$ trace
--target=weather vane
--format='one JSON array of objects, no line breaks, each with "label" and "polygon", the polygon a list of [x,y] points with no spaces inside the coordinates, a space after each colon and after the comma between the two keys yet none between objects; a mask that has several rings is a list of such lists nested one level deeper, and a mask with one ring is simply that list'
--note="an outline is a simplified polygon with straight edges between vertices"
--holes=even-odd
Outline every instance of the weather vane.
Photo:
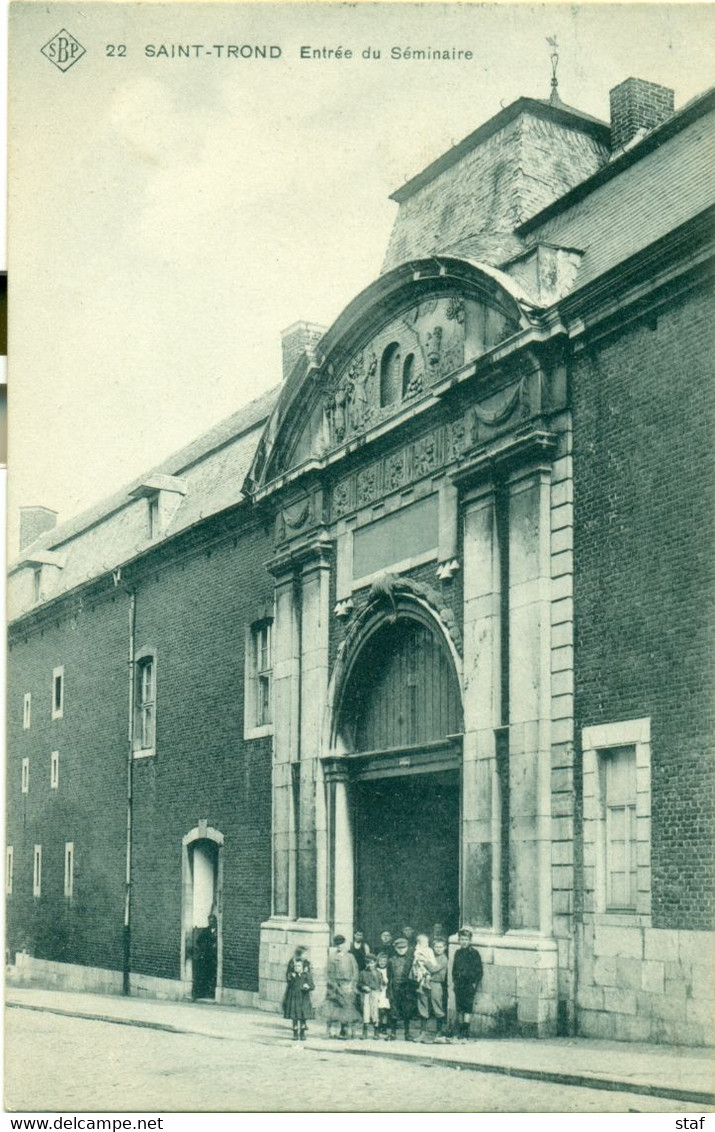
[{"label": "weather vane", "polygon": [[559,60],[557,40],[555,36],[546,37],[547,42],[552,48],[550,56],[552,69],[550,103],[553,104],[559,102],[557,70]]}]

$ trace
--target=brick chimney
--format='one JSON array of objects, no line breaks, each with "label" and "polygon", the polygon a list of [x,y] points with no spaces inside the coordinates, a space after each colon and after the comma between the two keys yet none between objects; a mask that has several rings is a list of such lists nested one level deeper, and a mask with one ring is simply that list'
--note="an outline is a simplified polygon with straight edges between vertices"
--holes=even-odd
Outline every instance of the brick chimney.
[{"label": "brick chimney", "polygon": [[640,79],[628,78],[610,91],[611,133],[611,148],[615,149],[625,146],[642,129],[649,130],[659,125],[674,113],[674,91],[655,83]]},{"label": "brick chimney", "polygon": [[282,332],[282,367],[284,380],[289,377],[300,358],[306,356],[312,360],[316,346],[325,333],[327,328],[323,326],[303,321],[298,321]]},{"label": "brick chimney", "polygon": [[19,545],[20,551],[31,544],[42,534],[56,526],[58,515],[56,511],[40,506],[20,507],[20,522]]}]

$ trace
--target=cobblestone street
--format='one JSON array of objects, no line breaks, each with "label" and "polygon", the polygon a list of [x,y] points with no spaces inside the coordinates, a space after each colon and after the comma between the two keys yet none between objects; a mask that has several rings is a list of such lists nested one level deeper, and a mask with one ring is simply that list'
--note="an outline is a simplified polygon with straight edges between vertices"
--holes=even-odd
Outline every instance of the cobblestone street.
[{"label": "cobblestone street", "polygon": [[37,1009],[8,1009],[6,1019],[5,1105],[12,1111],[126,1112],[231,1111],[597,1112],[706,1112],[707,1107],[629,1093],[562,1085],[435,1065],[418,1059],[406,1062],[378,1056],[356,1056],[352,1049],[365,1050],[359,1041],[327,1047],[317,1040],[317,1023],[307,1045],[292,1042],[286,1024],[273,1015],[235,1014],[236,1028],[214,1033],[185,1033],[60,1015]]}]

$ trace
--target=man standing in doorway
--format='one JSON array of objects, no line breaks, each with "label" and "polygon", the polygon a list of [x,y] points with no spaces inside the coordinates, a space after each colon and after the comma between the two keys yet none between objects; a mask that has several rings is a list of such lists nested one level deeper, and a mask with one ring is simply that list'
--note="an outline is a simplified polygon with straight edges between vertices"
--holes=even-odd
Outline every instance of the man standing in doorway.
[{"label": "man standing in doorway", "polygon": [[455,997],[457,1016],[457,1039],[463,1042],[469,1038],[471,1020],[475,995],[482,978],[483,971],[481,958],[476,948],[472,946],[472,931],[464,926],[458,933],[459,948],[453,957],[452,980]]}]

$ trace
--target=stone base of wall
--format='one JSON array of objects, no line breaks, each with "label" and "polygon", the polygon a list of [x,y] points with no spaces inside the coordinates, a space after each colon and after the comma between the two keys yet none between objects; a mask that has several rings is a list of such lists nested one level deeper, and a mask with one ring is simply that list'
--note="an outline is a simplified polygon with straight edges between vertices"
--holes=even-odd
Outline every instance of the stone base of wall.
[{"label": "stone base of wall", "polygon": [[690,1046],[715,1044],[712,1011],[714,980],[715,937],[712,933],[658,929],[636,924],[628,924],[624,916],[616,923],[589,922],[584,925],[578,945],[577,1027],[582,1036],[623,1040],[671,1043]]},{"label": "stone base of wall", "polygon": [[275,1009],[280,1006],[285,992],[287,965],[297,946],[305,946],[308,950],[308,957],[312,965],[316,991],[312,996],[313,1006],[319,1006],[324,1001],[327,971],[328,950],[331,938],[330,928],[326,922],[311,920],[293,920],[274,918],[262,924],[260,930],[259,979],[258,1006],[263,1009]]},{"label": "stone base of wall", "polygon": [[[16,952],[15,964],[6,968],[6,982],[8,986],[31,986],[68,991],[101,994],[122,995],[123,977],[119,971],[39,959],[22,952]],[[168,1001],[191,1000],[191,986],[179,980],[173,980],[133,973],[130,977],[130,995],[134,997]],[[216,1001],[222,1004],[250,1007],[256,1007],[257,993],[226,987],[217,990]]]},{"label": "stone base of wall", "polygon": [[[514,1034],[537,1037],[554,1036],[557,1028],[557,946],[554,940],[524,933],[498,935],[474,931],[473,942],[479,951],[483,964],[483,980],[475,999],[472,1026],[474,1034]],[[450,1016],[454,1018],[454,1004],[452,1000],[450,972]],[[450,960],[457,948],[456,941],[450,943]]]}]

